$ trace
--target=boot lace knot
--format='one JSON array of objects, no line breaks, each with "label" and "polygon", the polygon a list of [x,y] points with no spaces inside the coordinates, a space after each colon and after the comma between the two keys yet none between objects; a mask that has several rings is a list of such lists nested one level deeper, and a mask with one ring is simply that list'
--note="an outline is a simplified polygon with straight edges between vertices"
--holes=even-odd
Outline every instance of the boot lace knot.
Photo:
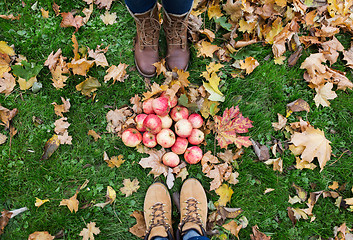
[{"label": "boot lace knot", "polygon": [[185,201],[185,202],[187,205],[185,211],[186,209],[186,212],[183,217],[183,219],[181,223],[179,223],[179,227],[182,227],[185,223],[192,222],[198,225],[203,227],[203,224],[201,219],[201,215],[199,214],[200,208],[197,207],[197,204],[201,203],[199,202],[194,198],[190,198]]},{"label": "boot lace knot", "polygon": [[158,37],[155,36],[159,34],[160,26],[160,24],[158,20],[152,17],[147,17],[137,23],[140,25],[139,29],[141,30],[140,39],[140,46],[141,48],[148,47],[157,47],[158,45]]},{"label": "boot lace knot", "polygon": [[187,47],[186,46],[186,35],[183,33],[187,30],[188,26],[187,19],[183,18],[174,18],[170,20],[169,19],[169,24],[171,25],[166,28],[165,29],[166,33],[166,37],[167,37],[170,43],[170,45],[179,46],[183,48]]},{"label": "boot lace knot", "polygon": [[171,226],[165,221],[169,219],[163,215],[167,212],[163,209],[165,205],[166,204],[160,203],[156,203],[151,207],[152,211],[150,215],[152,217],[149,223],[149,229],[145,232],[150,232],[152,228],[159,226],[163,226],[167,232]]}]

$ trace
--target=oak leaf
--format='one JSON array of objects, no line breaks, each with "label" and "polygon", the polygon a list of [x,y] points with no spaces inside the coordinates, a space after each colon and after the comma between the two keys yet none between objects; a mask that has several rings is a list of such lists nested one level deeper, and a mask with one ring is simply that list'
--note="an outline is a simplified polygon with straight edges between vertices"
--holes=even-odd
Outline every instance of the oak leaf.
[{"label": "oak leaf", "polygon": [[198,51],[197,56],[200,57],[200,56],[207,57],[213,57],[213,53],[219,49],[220,48],[216,45],[214,45],[209,42],[203,40],[203,41],[197,43],[197,46],[196,44]]},{"label": "oak leaf", "polygon": [[36,199],[35,205],[36,207],[40,207],[42,205],[47,202],[49,202],[49,199],[46,199],[42,200],[36,197],[35,199]]},{"label": "oak leaf", "polygon": [[105,25],[111,25],[118,22],[116,20],[117,17],[116,12],[112,13],[112,14],[107,11],[106,11],[104,15],[100,15],[100,19],[102,20]]},{"label": "oak leaf", "polygon": [[87,134],[88,135],[93,137],[94,139],[94,141],[96,141],[102,137],[93,130],[89,130]]},{"label": "oak leaf", "polygon": [[244,61],[240,61],[240,68],[244,70],[246,70],[246,74],[250,74],[258,65],[259,67],[259,64],[257,60],[252,57],[247,57]]},{"label": "oak leaf", "polygon": [[37,231],[29,235],[28,240],[51,240],[55,239],[55,237],[50,235],[49,232],[45,231]]},{"label": "oak leaf", "polygon": [[72,197],[68,199],[64,199],[61,201],[59,206],[67,206],[72,214],[73,211],[75,211],[75,214],[78,210],[79,201],[77,200],[77,196],[78,192],[76,192]]},{"label": "oak leaf", "polygon": [[215,191],[220,197],[218,201],[216,203],[220,206],[226,206],[226,205],[231,199],[232,193],[233,195],[233,190],[226,184],[222,184],[222,186],[215,190]]},{"label": "oak leaf", "polygon": [[78,235],[83,237],[82,240],[95,240],[94,235],[98,235],[101,232],[99,228],[95,226],[96,224],[95,222],[91,222],[86,225],[88,227],[83,229],[80,233],[80,234]]},{"label": "oak leaf", "polygon": [[1,78],[1,72],[0,75],[0,93],[4,93],[6,96],[10,94],[13,90],[16,84],[16,83],[15,79],[11,73],[5,72],[4,72]]},{"label": "oak leaf", "polygon": [[70,101],[69,103],[69,99],[65,100],[62,96],[61,99],[63,103],[64,104],[59,105],[55,102],[52,103],[53,106],[54,104],[54,110],[56,115],[63,117],[63,116],[62,112],[63,113],[69,112],[69,110],[71,106]]},{"label": "oak leaf", "polygon": [[315,89],[317,93],[314,98],[315,103],[318,108],[319,105],[326,106],[330,106],[330,102],[328,101],[337,97],[337,94],[333,91],[331,90],[333,86],[333,84],[329,82],[328,82],[324,85],[322,85],[315,88]]},{"label": "oak leaf", "polygon": [[93,77],[90,77],[88,78],[82,82],[80,84],[76,85],[76,90],[81,91],[82,94],[88,96],[90,96],[92,92],[96,91],[98,87],[102,86],[101,85],[97,79]]},{"label": "oak leaf", "polygon": [[129,232],[140,238],[142,238],[146,233],[146,226],[143,212],[135,210],[130,216],[135,218],[136,220],[136,224],[130,228],[129,227]]},{"label": "oak leaf", "polygon": [[158,151],[153,149],[154,150],[149,151],[149,157],[143,158],[139,161],[139,164],[144,168],[152,168],[152,169],[149,173],[149,174],[153,174],[155,178],[162,174],[165,176],[167,176],[168,171],[168,167],[162,163],[162,157],[166,152],[164,148],[163,148],[159,150]]},{"label": "oak leaf", "polygon": [[120,188],[120,190],[124,195],[125,193],[125,197],[131,196],[133,192],[138,192],[136,191],[140,188],[138,179],[136,178],[132,181],[129,179],[124,179],[123,182],[124,187]]},{"label": "oak leaf", "polygon": [[247,147],[252,145],[252,144],[248,137],[238,136],[238,134],[248,132],[248,128],[253,127],[249,118],[245,118],[239,110],[238,106],[234,107],[227,109],[223,113],[223,117],[217,116],[214,117],[215,123],[215,130],[217,134],[216,138],[218,142],[218,145],[222,148],[227,148],[228,144],[234,143],[239,149],[243,146]]},{"label": "oak leaf", "polygon": [[117,66],[113,65],[108,69],[105,71],[108,73],[105,77],[104,75],[104,82],[105,82],[109,81],[112,77],[113,81],[113,85],[116,81],[123,82],[128,76],[126,72],[126,67],[127,69],[128,65],[123,63],[121,63]]},{"label": "oak leaf", "polygon": [[98,66],[102,66],[104,67],[108,66],[108,63],[106,58],[104,54],[105,53],[107,52],[108,48],[107,46],[105,49],[100,49],[100,46],[98,46],[97,45],[96,50],[91,49],[87,48],[89,49],[88,53],[89,57],[93,58],[94,59],[94,63]]},{"label": "oak leaf", "polygon": [[71,12],[67,12],[65,13],[60,13],[60,14],[62,17],[63,18],[61,24],[60,22],[60,26],[64,28],[68,27],[72,27],[71,26],[75,28],[75,32],[77,32],[79,28],[83,25],[83,18],[80,16],[75,16],[75,18]]}]

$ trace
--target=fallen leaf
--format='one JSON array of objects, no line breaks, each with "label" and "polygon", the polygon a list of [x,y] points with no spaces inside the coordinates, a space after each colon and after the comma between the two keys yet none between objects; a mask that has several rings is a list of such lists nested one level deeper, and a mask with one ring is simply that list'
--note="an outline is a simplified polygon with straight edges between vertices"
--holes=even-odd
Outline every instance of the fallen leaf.
[{"label": "fallen leaf", "polygon": [[94,61],[88,60],[85,58],[81,58],[83,59],[71,59],[73,60],[69,63],[67,65],[68,68],[71,68],[74,75],[79,75],[86,76],[89,69],[94,65]]},{"label": "fallen leaf", "polygon": [[218,107],[220,103],[216,101],[211,101],[206,98],[203,102],[202,107],[200,110],[202,117],[204,117],[206,120],[210,115],[213,116],[220,110]]},{"label": "fallen leaf", "polygon": [[77,91],[81,91],[82,94],[87,96],[91,96],[91,93],[97,90],[97,88],[101,86],[101,85],[97,79],[93,77],[90,77],[88,78],[79,84],[75,86]]},{"label": "fallen leaf", "polygon": [[60,27],[66,28],[67,27],[71,27],[71,26],[75,28],[76,29],[75,32],[77,32],[79,28],[83,25],[83,18],[80,16],[75,16],[75,18],[71,12],[67,12],[65,13],[60,13],[60,14],[62,17],[63,18],[60,24]]},{"label": "fallen leaf", "polygon": [[335,63],[336,62],[339,55],[338,51],[341,52],[345,49],[344,48],[342,44],[336,39],[338,38],[333,37],[332,40],[324,42],[321,44],[325,58],[329,61],[331,65]]},{"label": "fallen leaf", "polygon": [[187,177],[189,174],[186,167],[185,167],[180,170],[180,172],[176,175],[177,179],[179,176],[183,182]]},{"label": "fallen leaf", "polygon": [[88,22],[93,11],[93,4],[91,4],[90,3],[89,8],[84,8],[82,11],[83,14],[85,14],[85,16],[82,20],[82,23],[85,24]]},{"label": "fallen leaf", "polygon": [[96,141],[102,137],[93,130],[89,130],[87,134],[88,135],[93,137],[95,141]]},{"label": "fallen leaf", "polygon": [[53,81],[52,85],[57,89],[64,88],[62,87],[66,86],[65,82],[67,81],[68,77],[68,76],[62,74],[66,72],[64,72],[61,67],[56,67],[55,70],[51,71],[52,75],[52,81]]},{"label": "fallen leaf", "polygon": [[12,47],[8,46],[7,42],[3,41],[0,41],[0,53],[5,54],[10,56],[14,56],[15,54],[15,52]]},{"label": "fallen leaf", "polygon": [[1,106],[1,103],[0,105],[0,119],[4,124],[6,128],[10,128],[10,121],[17,115],[18,111],[17,107],[11,110],[10,110],[6,108]]},{"label": "fallen leaf", "polygon": [[118,168],[126,161],[123,159],[123,155],[113,156],[109,159],[109,158],[105,151],[104,154],[104,161],[108,163],[108,167],[113,168],[115,167]]},{"label": "fallen leaf", "polygon": [[16,83],[15,79],[11,73],[5,72],[4,72],[1,78],[1,73],[0,76],[0,93],[4,93],[6,96],[10,94],[13,90],[16,84]]},{"label": "fallen leaf", "polygon": [[294,196],[293,199],[290,195],[289,198],[288,202],[293,205],[293,204],[297,203],[301,203],[302,201],[298,196]]},{"label": "fallen leaf", "polygon": [[266,194],[275,190],[276,189],[270,188],[266,188],[264,192],[264,194]]},{"label": "fallen leaf", "polygon": [[259,67],[259,64],[257,60],[252,57],[247,57],[244,61],[240,61],[240,68],[244,70],[246,70],[246,74],[250,74],[258,65]]},{"label": "fallen leaf", "polygon": [[120,190],[124,195],[125,193],[125,197],[131,196],[133,192],[138,192],[136,191],[140,188],[138,179],[136,178],[132,181],[129,179],[124,179],[123,182],[124,187],[120,188]]},{"label": "fallen leaf", "polygon": [[281,56],[276,58],[275,56],[274,63],[278,65],[283,65],[286,58],[285,56]]},{"label": "fallen leaf", "polygon": [[49,202],[49,199],[46,199],[42,200],[36,197],[35,199],[36,199],[35,205],[36,207],[40,207],[42,205],[46,202]]},{"label": "fallen leaf", "polygon": [[331,74],[331,78],[332,78],[334,84],[337,84],[337,90],[344,90],[344,92],[347,88],[352,89],[353,87],[353,83],[346,77],[344,72],[339,72],[341,71],[336,70],[326,67],[328,73],[329,72]]},{"label": "fallen leaf", "polygon": [[196,44],[196,46],[198,50],[197,56],[200,57],[200,56],[207,57],[213,57],[213,53],[219,49],[220,48],[216,45],[214,45],[209,42],[202,40],[202,41]]},{"label": "fallen leaf", "polygon": [[231,199],[232,193],[233,195],[233,190],[226,184],[222,184],[219,188],[214,191],[220,196],[220,197],[217,203],[220,206],[226,206],[226,205]]},{"label": "fallen leaf", "polygon": [[174,184],[175,178],[173,173],[173,169],[172,168],[168,168],[168,171],[166,179],[166,184],[169,190],[170,189],[174,186]]},{"label": "fallen leaf", "polygon": [[155,82],[154,82],[151,87],[151,91],[148,91],[144,93],[143,92],[144,98],[141,100],[145,101],[150,98],[157,94],[158,94],[167,90],[168,88],[168,86],[166,85],[161,85],[161,86]]},{"label": "fallen leaf", "polygon": [[268,165],[273,164],[273,170],[275,171],[279,171],[281,174],[283,171],[283,160],[281,158],[277,158],[275,159],[268,159],[267,161],[263,162]]},{"label": "fallen leaf", "polygon": [[333,190],[339,189],[338,188],[339,186],[337,181],[333,181],[333,184],[327,187]]},{"label": "fallen leaf", "polygon": [[83,237],[82,240],[95,240],[94,235],[98,235],[101,232],[99,228],[95,226],[96,224],[95,222],[91,222],[86,225],[88,227],[83,229],[80,233],[80,234],[78,235]]},{"label": "fallen leaf", "polygon": [[224,15],[222,13],[221,10],[220,5],[218,4],[212,4],[208,9],[208,17],[210,20],[214,18],[218,18]]},{"label": "fallen leaf", "polygon": [[0,134],[0,145],[6,142],[7,138],[7,136],[1,133]]},{"label": "fallen leaf", "polygon": [[71,140],[72,142],[72,137],[68,135],[68,131],[66,129],[63,133],[58,135],[58,138],[60,142],[60,144],[66,144],[70,145],[72,144]]},{"label": "fallen leaf", "polygon": [[291,141],[296,147],[301,146],[305,147],[301,155],[302,160],[306,161],[310,163],[314,160],[315,156],[318,159],[321,171],[324,167],[329,159],[330,161],[331,152],[331,148],[330,144],[331,142],[326,139],[324,134],[321,130],[313,128],[311,125],[305,131],[301,133],[296,132],[291,136]]},{"label": "fallen leaf", "polygon": [[61,97],[61,99],[63,103],[64,104],[59,105],[55,102],[52,103],[53,106],[54,104],[54,110],[56,115],[63,117],[63,116],[62,112],[63,113],[69,112],[69,110],[71,106],[70,101],[69,103],[69,99],[65,100],[65,98]]},{"label": "fallen leaf", "polygon": [[113,65],[105,72],[109,73],[105,76],[104,77],[104,82],[106,82],[110,80],[112,77],[113,81],[113,85],[116,81],[123,82],[128,76],[126,72],[126,67],[127,69],[128,65],[123,63],[121,63],[117,66]]},{"label": "fallen leaf", "polygon": [[60,141],[58,137],[58,135],[54,134],[45,144],[43,154],[40,160],[46,160],[57,150],[60,145]]},{"label": "fallen leaf", "polygon": [[346,64],[349,68],[353,68],[353,45],[351,45],[350,49],[346,50],[348,51],[343,51],[344,58],[342,59],[344,60],[348,63]]},{"label": "fallen leaf", "polygon": [[303,203],[306,200],[307,196],[307,192],[302,188],[294,183],[292,185],[295,189],[298,196]]},{"label": "fallen leaf", "polygon": [[28,240],[51,240],[55,239],[55,237],[50,235],[49,232],[45,231],[39,232],[41,231],[37,231],[29,235]]},{"label": "fallen leaf", "polygon": [[265,233],[260,232],[258,226],[256,225],[252,227],[252,230],[253,234],[250,234],[250,239],[253,240],[270,240],[271,238],[271,237],[264,234]]},{"label": "fallen leaf", "polygon": [[288,118],[291,113],[292,112],[296,112],[305,111],[310,112],[310,107],[308,103],[304,100],[300,98],[292,102],[287,104],[287,114],[286,118],[287,116]]},{"label": "fallen leaf", "polygon": [[128,117],[129,117],[133,114],[129,107],[123,107],[123,108],[112,110],[111,110],[106,114],[106,118],[108,123],[107,127],[107,131],[110,132],[118,133],[122,130],[123,126],[123,124],[127,121]]},{"label": "fallen leaf", "polygon": [[237,22],[243,15],[242,4],[242,2],[231,0],[226,0],[228,1],[224,4],[223,5],[223,9],[229,16],[230,14],[230,18],[233,22]]},{"label": "fallen leaf", "polygon": [[207,37],[210,41],[210,42],[214,42],[213,41],[215,37],[215,32],[214,34],[211,30],[207,29],[202,29],[204,30],[200,30],[200,33],[206,35]]},{"label": "fallen leaf", "polygon": [[229,231],[230,231],[230,233],[239,239],[238,235],[240,230],[241,230],[242,226],[241,224],[239,225],[233,220],[232,219],[229,223],[222,225],[223,228]]},{"label": "fallen leaf", "polygon": [[93,58],[94,60],[94,62],[97,66],[101,66],[105,67],[109,65],[106,58],[104,54],[105,53],[107,52],[108,48],[102,49],[100,49],[100,45],[99,47],[98,45],[95,51],[93,49],[89,49],[88,53],[89,57]]},{"label": "fallen leaf", "polygon": [[13,213],[7,210],[4,210],[0,213],[2,214],[0,218],[0,236],[4,231],[4,229],[8,223],[11,218],[13,214]]},{"label": "fallen leaf", "polygon": [[[316,164],[310,163],[308,161],[302,160],[298,157],[296,157],[296,168],[299,169],[303,169],[305,168],[313,170],[314,169],[318,166],[314,165]],[[302,149],[298,155],[300,155],[304,149]]]},{"label": "fallen leaf", "polygon": [[255,153],[260,161],[266,161],[270,159],[270,152],[267,146],[265,145],[261,145],[261,144],[257,142],[252,139],[251,138],[252,145],[254,149]]},{"label": "fallen leaf", "polygon": [[40,10],[43,18],[49,18],[49,11],[44,10],[46,9],[41,8]]},{"label": "fallen leaf", "polygon": [[203,86],[207,91],[210,95],[208,98],[209,100],[217,102],[224,102],[225,100],[225,96],[221,93],[222,94],[217,93],[220,92],[217,87],[218,92],[216,92],[210,84],[211,83],[203,82]]},{"label": "fallen leaf", "polygon": [[55,69],[58,61],[59,61],[59,57],[61,56],[62,52],[61,48],[59,48],[54,54],[54,51],[51,52],[44,64],[44,66],[48,66],[49,70],[51,70]]},{"label": "fallen leaf", "polygon": [[286,126],[287,120],[287,118],[286,118],[282,115],[278,113],[277,112],[278,118],[278,122],[276,123],[272,123],[272,125],[275,131],[278,131],[282,129]]},{"label": "fallen leaf", "polygon": [[303,69],[307,69],[307,71],[311,78],[314,78],[316,74],[322,74],[326,72],[326,67],[321,63],[325,63],[326,61],[326,59],[323,53],[315,53],[317,54],[312,54],[303,61],[305,62],[302,63],[300,68]]},{"label": "fallen leaf", "polygon": [[63,117],[59,119],[54,122],[55,127],[54,131],[58,134],[63,134],[70,125],[71,124],[67,122],[66,123],[67,119],[66,117]]},{"label": "fallen leaf", "polygon": [[129,228],[129,232],[140,238],[142,238],[146,233],[146,228],[144,216],[142,211],[139,211],[135,210],[130,216],[135,218],[136,219],[136,223],[133,227]]},{"label": "fallen leaf", "polygon": [[78,192],[76,192],[72,197],[68,199],[64,199],[61,201],[59,206],[67,206],[72,214],[73,211],[75,211],[75,214],[78,210],[79,201],[77,200],[77,196]]},{"label": "fallen leaf", "polygon": [[14,14],[10,14],[8,15],[0,15],[0,19],[1,18],[8,20],[19,20],[21,16],[19,13],[17,16],[12,15]]},{"label": "fallen leaf", "polygon": [[167,177],[168,167],[163,164],[162,161],[162,157],[166,152],[164,148],[163,148],[159,150],[158,151],[153,149],[149,153],[149,157],[145,158],[142,158],[139,163],[143,168],[152,168],[152,169],[149,173],[149,174],[153,174],[155,178],[162,174]]},{"label": "fallen leaf", "polygon": [[161,73],[165,74],[167,71],[166,67],[165,66],[165,59],[162,59],[162,60],[153,64],[154,67],[155,65],[156,69],[157,76],[161,74]]},{"label": "fallen leaf", "polygon": [[133,104],[132,110],[137,114],[141,114],[143,109],[142,110],[142,105],[143,105],[141,101],[141,98],[137,95],[139,94],[135,94],[135,96],[131,98],[130,99],[130,103]]},{"label": "fallen leaf", "polygon": [[[97,7],[101,9],[104,8],[107,10],[109,10],[113,1],[116,1],[114,0],[95,0],[94,2],[97,6]],[[91,0],[85,0],[86,2]]]},{"label": "fallen leaf", "polygon": [[111,14],[110,15],[109,11],[106,11],[104,15],[100,15],[100,17],[104,24],[109,25],[111,25],[118,22],[116,20],[117,17],[116,12],[115,12]]},{"label": "fallen leaf", "polygon": [[35,76],[31,78],[27,81],[23,78],[19,77],[17,80],[19,84],[21,90],[26,90],[32,87],[35,82],[37,82],[37,78]]}]

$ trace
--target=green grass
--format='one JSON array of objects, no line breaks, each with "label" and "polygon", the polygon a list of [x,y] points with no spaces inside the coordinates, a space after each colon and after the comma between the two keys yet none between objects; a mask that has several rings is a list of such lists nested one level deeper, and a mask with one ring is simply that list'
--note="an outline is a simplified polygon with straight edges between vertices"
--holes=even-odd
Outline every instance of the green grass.
[{"label": "green grass", "polygon": [[[156,180],[137,164],[141,158],[146,156],[124,146],[118,137],[107,133],[105,116],[110,106],[114,109],[129,103],[130,98],[145,91],[144,81],[134,68],[132,41],[135,33],[133,21],[122,2],[114,2],[111,12],[118,12],[117,24],[106,26],[98,17],[105,11],[95,8],[90,20],[76,34],[79,45],[94,48],[98,45],[110,46],[106,55],[110,65],[122,62],[129,65],[129,78],[123,83],[103,83],[106,68],[95,67],[89,71],[89,75],[97,77],[102,84],[93,102],[74,89],[85,78],[80,76],[70,76],[65,88],[57,91],[51,84],[49,69],[44,67],[38,77],[44,88],[36,95],[29,90],[21,91],[18,86],[9,96],[0,95],[0,104],[9,109],[18,108],[19,112],[12,122],[18,131],[10,146],[9,141],[0,146],[0,209],[15,209],[26,206],[30,210],[10,220],[1,239],[27,239],[29,234],[38,231],[48,231],[53,235],[64,229],[64,239],[80,239],[79,234],[85,224],[94,221],[102,232],[95,239],[138,239],[127,231],[136,221],[129,216],[134,210],[143,210],[144,192]],[[295,113],[289,117],[289,122],[293,122],[300,116],[325,132],[325,136],[331,141],[333,156],[321,173],[317,170],[292,170],[296,159],[287,151],[281,156],[284,161],[284,174],[272,171],[272,167],[257,161],[252,148],[248,148],[239,162],[239,184],[232,186],[234,193],[228,207],[242,207],[250,225],[240,231],[240,239],[249,239],[251,227],[257,224],[261,231],[271,234],[272,239],[308,239],[315,236],[325,238],[333,237],[333,228],[345,222],[352,228],[353,214],[345,209],[336,207],[333,198],[320,198],[313,209],[316,221],[300,220],[294,228],[287,214],[288,196],[296,193],[291,186],[293,182],[310,192],[328,189],[333,180],[346,184],[346,190],[339,193],[343,198],[352,197],[352,158],[349,151],[336,161],[343,151],[352,148],[353,125],[351,121],[353,113],[353,96],[350,90],[337,92],[338,98],[332,100],[330,108],[316,107],[313,100],[315,92],[309,88],[303,79],[303,70],[299,68],[301,62],[310,54],[310,49],[305,51],[295,67],[290,68],[286,65],[275,65],[272,58],[267,61],[263,59],[272,52],[270,47],[258,44],[244,48],[235,58],[254,56],[261,64],[252,73],[243,79],[230,77],[232,67],[226,66],[223,71],[221,91],[226,95],[226,101],[220,105],[222,110],[238,103],[243,115],[252,119],[254,127],[248,132],[253,139],[269,146],[269,142],[275,138],[284,142],[287,138],[283,132],[275,132],[270,123],[277,121],[277,113],[285,114],[285,105],[301,97],[311,105],[310,113]],[[71,37],[74,28],[60,28],[61,17],[56,17],[51,7],[52,1],[38,1],[38,6],[50,11],[50,18],[43,19],[39,10],[30,9],[35,0],[25,1],[27,5],[22,7],[20,2],[0,1],[0,14],[19,13],[23,16],[18,21],[0,20],[0,40],[15,46],[15,52],[24,55],[31,62],[42,65],[51,52],[61,48],[65,57],[73,58]],[[51,102],[61,103],[60,97],[69,98],[71,105],[70,112],[64,114],[71,125],[68,130],[73,139],[72,145],[62,145],[47,161],[39,161],[45,143],[53,134],[55,120],[59,118],[55,114]],[[77,189],[86,179],[90,180],[88,187],[77,194],[81,206],[105,201],[106,186],[111,185],[117,192],[117,202],[102,209],[91,206],[72,214],[66,207],[59,207],[60,199],[72,197]],[[192,47],[192,58],[189,70],[191,82],[201,84],[200,74],[210,60],[196,57],[196,51]],[[189,166],[190,177],[197,177],[205,187],[209,200],[217,201],[218,195],[208,190],[210,180],[202,174],[200,166]],[[140,183],[140,189],[130,197],[125,197],[120,191],[123,179],[137,177]],[[104,150],[110,156],[122,154],[127,161],[118,169],[110,169],[102,159]],[[81,10],[87,6],[83,1],[56,1],[63,13],[75,9]],[[103,135],[96,143],[87,133],[90,128]],[[51,200],[39,208],[34,206],[35,197]],[[340,35],[338,39],[348,48],[349,36]],[[208,136],[206,149],[213,150],[213,136]],[[179,191],[182,182],[178,178],[171,192]],[[32,121],[33,115],[44,121],[37,127]],[[344,71],[344,63],[339,61],[334,67]],[[265,188],[275,188],[273,192],[263,195]],[[151,80],[162,82],[161,76]],[[2,127],[1,133],[9,135]],[[311,189],[311,184],[316,184],[316,189]],[[350,71],[347,76],[352,79]]]}]

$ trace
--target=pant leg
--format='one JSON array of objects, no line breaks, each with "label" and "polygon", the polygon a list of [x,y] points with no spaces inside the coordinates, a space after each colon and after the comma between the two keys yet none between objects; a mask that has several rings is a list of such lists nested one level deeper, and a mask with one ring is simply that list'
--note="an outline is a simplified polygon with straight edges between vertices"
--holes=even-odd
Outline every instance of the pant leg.
[{"label": "pant leg", "polygon": [[188,12],[191,8],[193,4],[193,0],[162,0],[162,4],[166,12],[169,13],[174,14],[181,15]]},{"label": "pant leg", "polygon": [[183,240],[209,240],[209,238],[202,236],[200,236],[200,235],[197,231],[193,230],[189,230],[183,237]]},{"label": "pant leg", "polygon": [[156,237],[152,238],[152,240],[168,240],[168,238],[162,237]]},{"label": "pant leg", "polygon": [[125,3],[132,13],[136,14],[137,13],[144,13],[149,10],[152,9],[155,4],[156,4],[157,0],[125,0]]}]

